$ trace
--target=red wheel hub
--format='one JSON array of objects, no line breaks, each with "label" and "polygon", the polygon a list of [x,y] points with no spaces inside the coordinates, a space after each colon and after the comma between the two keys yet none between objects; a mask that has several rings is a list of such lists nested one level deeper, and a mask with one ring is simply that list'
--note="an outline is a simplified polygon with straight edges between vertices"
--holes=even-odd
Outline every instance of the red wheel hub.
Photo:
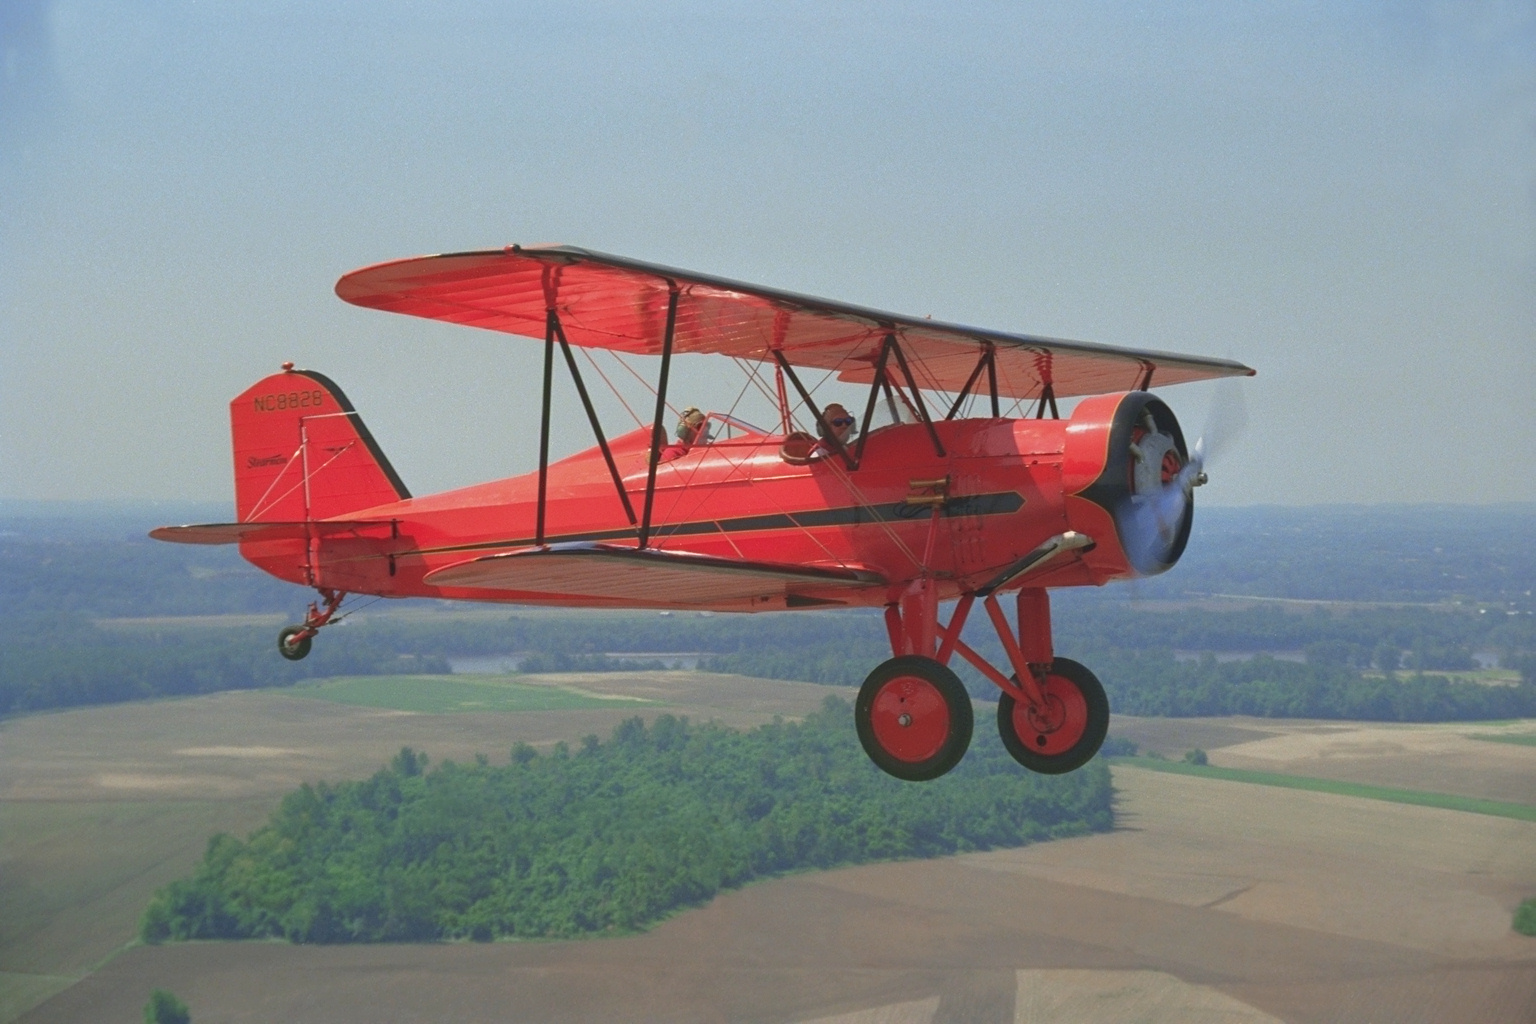
[{"label": "red wheel hub", "polygon": [[871,704],[870,725],[878,744],[894,758],[909,763],[923,762],[938,754],[949,737],[951,726],[949,709],[939,689],[928,681],[916,676],[904,675],[893,678],[881,687]]},{"label": "red wheel hub", "polygon": [[1013,726],[1020,739],[1030,750],[1042,755],[1057,755],[1071,750],[1085,734],[1088,723],[1088,706],[1083,694],[1071,680],[1063,676],[1050,674],[1039,681],[1047,699],[1045,706],[1038,708],[1023,701],[1016,703],[1013,710]]}]

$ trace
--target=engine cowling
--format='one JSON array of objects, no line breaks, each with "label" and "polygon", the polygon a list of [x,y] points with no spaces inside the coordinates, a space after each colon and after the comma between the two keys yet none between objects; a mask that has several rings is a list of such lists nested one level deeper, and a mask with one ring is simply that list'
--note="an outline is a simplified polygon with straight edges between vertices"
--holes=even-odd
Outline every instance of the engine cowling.
[{"label": "engine cowling", "polygon": [[1170,569],[1183,554],[1192,526],[1193,502],[1180,483],[1180,473],[1189,462],[1189,451],[1176,416],[1162,400],[1146,391],[1088,397],[1077,405],[1066,428],[1062,475],[1067,515],[1071,527],[1096,539],[1097,547],[1085,560],[1105,578],[1155,575]]}]

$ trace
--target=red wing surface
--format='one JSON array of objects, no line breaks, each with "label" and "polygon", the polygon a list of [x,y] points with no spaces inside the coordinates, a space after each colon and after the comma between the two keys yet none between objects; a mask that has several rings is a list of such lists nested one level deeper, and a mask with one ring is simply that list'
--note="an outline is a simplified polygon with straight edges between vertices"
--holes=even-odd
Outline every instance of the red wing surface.
[{"label": "red wing surface", "polygon": [[573,344],[639,354],[660,354],[671,289],[679,291],[674,350],[766,360],[779,348],[791,364],[836,371],[844,381],[870,383],[885,334],[894,334],[911,360],[920,387],[961,392],[987,347],[994,348],[1000,396],[1034,398],[1049,383],[1057,397],[1103,393],[1211,378],[1254,374],[1247,366],[1231,361],[1003,333],[893,314],[563,246],[550,246],[426,256],[376,265],[345,274],[335,288],[341,298],[357,305],[543,339],[548,309],[557,309],[565,334]]},{"label": "red wing surface", "polygon": [[705,604],[803,592],[882,586],[886,581],[874,573],[848,569],[782,565],[732,560],[683,552],[625,548],[589,543],[571,543],[490,556],[450,566],[431,572],[424,581],[435,586],[517,591],[578,598],[610,598],[669,604]]}]

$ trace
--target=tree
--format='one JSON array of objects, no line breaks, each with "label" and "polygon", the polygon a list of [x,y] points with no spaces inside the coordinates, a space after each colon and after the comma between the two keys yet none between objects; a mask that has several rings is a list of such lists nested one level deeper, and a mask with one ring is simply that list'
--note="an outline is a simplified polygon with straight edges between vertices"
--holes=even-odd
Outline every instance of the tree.
[{"label": "tree", "polygon": [[392,760],[391,765],[396,774],[402,777],[412,777],[420,775],[426,766],[429,758],[424,754],[417,755],[410,746],[404,746],[396,757]]},{"label": "tree", "polygon": [[1536,681],[1536,654],[1519,654],[1510,656],[1502,660],[1506,667],[1519,672],[1524,682],[1529,684]]},{"label": "tree", "polygon": [[1536,936],[1536,896],[1522,902],[1514,915],[1513,924],[1514,930],[1525,935]]},{"label": "tree", "polygon": [[195,873],[160,890],[143,916],[144,941],[256,938],[322,943],[556,937],[638,929],[680,908],[704,903],[720,890],[786,871],[1011,846],[1113,827],[1111,778],[1102,761],[1061,777],[1023,773],[991,732],[978,737],[964,763],[943,779],[917,786],[890,778],[869,762],[848,725],[851,707],[830,697],[822,710],[797,723],[777,721],[745,733],[662,714],[650,727],[637,716],[620,723],[606,743],[590,737],[577,754],[561,745],[552,756],[512,757],[505,764],[444,762],[425,772],[426,756],[408,748],[366,781],[307,784],[284,798],[268,824],[244,839],[216,836]]},{"label": "tree", "polygon": [[162,989],[154,989],[144,1008],[143,1017],[145,1024],[190,1024],[190,1014],[187,1005],[169,991]]}]

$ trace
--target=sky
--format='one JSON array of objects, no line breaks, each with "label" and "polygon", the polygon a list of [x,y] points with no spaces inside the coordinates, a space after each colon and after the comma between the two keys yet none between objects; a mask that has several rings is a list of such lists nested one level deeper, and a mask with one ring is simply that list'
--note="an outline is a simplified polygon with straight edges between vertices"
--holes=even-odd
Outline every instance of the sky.
[{"label": "sky", "polygon": [[[1004,330],[1239,359],[1259,371],[1240,388],[1247,424],[1239,436],[1210,384],[1162,390],[1192,436],[1211,430],[1220,455],[1201,500],[1224,504],[1536,501],[1536,16],[1530,3],[663,3],[161,1],[154,4],[5,0],[0,26],[0,499],[231,500],[227,400],[286,360],[326,373],[343,387],[415,494],[531,470],[537,463],[539,344],[524,339],[353,308],[334,297],[335,278],[362,265],[423,253],[556,241],[884,309]],[[742,384],[732,364],[691,356],[675,367],[674,394],[689,404],[729,409]],[[592,443],[572,397],[562,392],[557,455]],[[633,424],[620,403],[603,398],[611,433]]]}]

